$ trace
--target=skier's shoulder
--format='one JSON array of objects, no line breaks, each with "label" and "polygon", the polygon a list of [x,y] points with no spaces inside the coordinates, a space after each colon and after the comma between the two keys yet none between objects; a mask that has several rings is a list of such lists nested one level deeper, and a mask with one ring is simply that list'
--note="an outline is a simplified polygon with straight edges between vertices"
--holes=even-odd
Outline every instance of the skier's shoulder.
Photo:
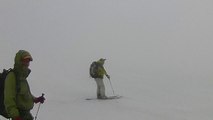
[{"label": "skier's shoulder", "polygon": [[15,79],[16,76],[14,71],[12,70],[10,70],[7,75],[6,78],[7,79]]}]

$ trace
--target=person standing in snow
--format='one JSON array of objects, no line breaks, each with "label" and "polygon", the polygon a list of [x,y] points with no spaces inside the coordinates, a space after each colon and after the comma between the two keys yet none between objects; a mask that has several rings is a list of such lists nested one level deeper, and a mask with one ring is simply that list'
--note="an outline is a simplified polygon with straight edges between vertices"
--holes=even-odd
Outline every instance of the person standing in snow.
[{"label": "person standing in snow", "polygon": [[15,58],[15,62],[13,70],[7,76],[5,81],[4,96],[4,102],[6,111],[9,117],[13,119],[11,120],[33,120],[33,117],[30,111],[33,107],[35,102],[36,103],[43,103],[45,99],[43,96],[38,97],[34,97],[31,93],[29,85],[27,81],[27,78],[31,71],[29,68],[30,63],[33,59],[30,54],[30,53],[24,50],[19,50],[16,54]]},{"label": "person standing in snow", "polygon": [[90,68],[90,73],[91,77],[95,79],[97,86],[97,98],[100,99],[107,99],[107,96],[105,94],[105,86],[103,80],[105,74],[107,78],[110,79],[110,77],[107,73],[103,65],[104,65],[106,59],[100,58],[102,59],[100,59],[97,61],[93,62]]}]

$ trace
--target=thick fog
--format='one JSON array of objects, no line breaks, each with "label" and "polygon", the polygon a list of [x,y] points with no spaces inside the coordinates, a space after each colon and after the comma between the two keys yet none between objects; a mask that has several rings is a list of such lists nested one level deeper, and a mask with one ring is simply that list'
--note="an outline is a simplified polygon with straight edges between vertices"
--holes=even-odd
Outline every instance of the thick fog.
[{"label": "thick fog", "polygon": [[[57,98],[57,94],[66,98],[67,93],[73,97],[77,94],[75,90],[83,92],[88,90],[95,93],[95,84],[89,77],[88,69],[91,62],[100,58],[107,58],[105,66],[112,79],[115,89],[120,87],[116,92],[125,95],[126,91],[133,96],[137,96],[140,92],[144,92],[146,85],[150,88],[159,88],[163,91],[171,91],[171,94],[180,93],[177,95],[192,95],[196,99],[200,98],[207,103],[208,110],[213,110],[213,104],[208,100],[213,100],[212,96],[213,76],[213,63],[212,65],[213,58],[212,54],[213,50],[213,22],[213,1],[209,0],[15,0],[0,0],[0,69],[13,67],[16,52],[21,49],[28,50],[32,55],[34,59],[30,67],[32,71],[29,81],[32,87],[33,94],[39,95],[43,92],[47,93],[49,100]],[[154,100],[159,97],[150,95]],[[71,91],[65,92],[67,89]],[[210,112],[207,116],[211,116]]]},{"label": "thick fog", "polygon": [[[63,77],[71,78],[75,76],[86,76],[88,67],[91,61],[98,59],[101,57],[106,57],[111,74],[127,77],[130,73],[139,76],[149,76],[156,79],[167,79],[175,81],[181,79],[191,80],[191,82],[195,80],[210,80],[211,83],[213,68],[213,58],[211,54],[213,50],[212,32],[213,28],[212,19],[213,21],[212,6],[213,2],[206,0],[202,1],[198,0],[194,1],[188,0],[164,0],[160,1],[156,0],[96,0],[89,1],[81,0],[23,0],[19,1],[5,0],[1,0],[0,5],[0,13],[1,17],[0,22],[0,38],[1,42],[0,47],[1,68],[13,67],[13,59],[16,52],[20,49],[28,50],[34,58],[32,65],[32,69],[36,71],[36,76],[50,69],[54,73],[49,76],[43,75],[47,78],[56,75],[54,72],[65,71]],[[134,73],[131,70],[138,69]],[[122,69],[125,73],[119,71]]]}]

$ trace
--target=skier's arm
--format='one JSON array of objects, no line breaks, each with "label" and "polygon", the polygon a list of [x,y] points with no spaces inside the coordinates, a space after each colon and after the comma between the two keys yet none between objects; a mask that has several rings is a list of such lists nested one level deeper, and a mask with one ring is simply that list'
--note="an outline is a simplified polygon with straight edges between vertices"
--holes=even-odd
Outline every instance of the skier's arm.
[{"label": "skier's arm", "polygon": [[109,80],[110,78],[110,77],[107,73],[104,67],[103,68],[104,73]]}]

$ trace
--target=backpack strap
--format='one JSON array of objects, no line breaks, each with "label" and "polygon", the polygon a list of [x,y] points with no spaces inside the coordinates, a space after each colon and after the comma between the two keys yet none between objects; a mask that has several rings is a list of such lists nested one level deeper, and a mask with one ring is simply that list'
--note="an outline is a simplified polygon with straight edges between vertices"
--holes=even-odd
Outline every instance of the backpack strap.
[{"label": "backpack strap", "polygon": [[14,69],[10,68],[9,70],[8,68],[8,75],[11,71],[12,72],[15,74],[16,84],[16,89],[17,93],[19,93],[21,88],[20,85],[20,83],[18,79]]}]

